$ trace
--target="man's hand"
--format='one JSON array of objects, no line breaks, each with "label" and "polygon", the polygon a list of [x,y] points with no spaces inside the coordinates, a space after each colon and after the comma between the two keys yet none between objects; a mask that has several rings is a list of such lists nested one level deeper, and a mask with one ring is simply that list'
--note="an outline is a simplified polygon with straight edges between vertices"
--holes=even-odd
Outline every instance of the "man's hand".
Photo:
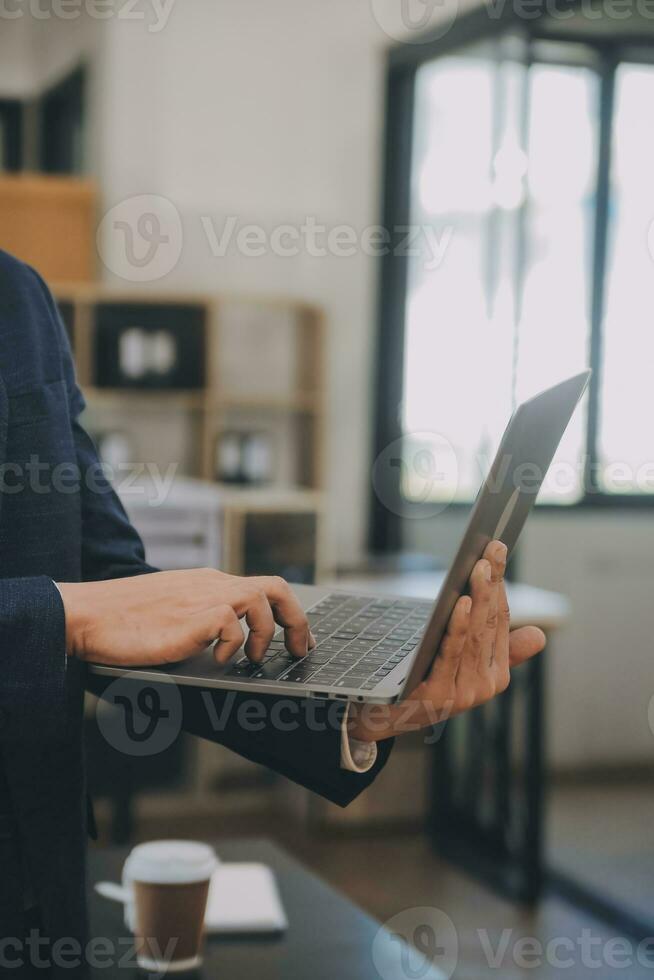
[{"label": "man's hand", "polygon": [[239,620],[244,618],[250,631],[244,651],[253,662],[261,661],[278,625],[284,627],[287,650],[299,658],[315,645],[305,614],[287,583],[279,577],[237,577],[209,569],[184,571],[162,572],[108,581],[77,584],[59,584],[66,615],[66,641],[68,654],[92,662],[115,666],[156,665],[183,660],[213,643],[216,661],[224,665],[240,648],[246,639]]},{"label": "man's hand", "polygon": [[522,663],[542,650],[545,644],[545,637],[541,630],[530,626],[510,632],[510,615],[504,582],[507,550],[501,542],[493,541],[487,547],[483,557],[476,565],[470,579],[471,597],[466,596],[459,599],[451,618],[447,632],[429,675],[404,702],[396,705],[350,705],[349,732],[352,737],[367,741],[376,741],[435,724],[486,702],[506,689],[510,681],[510,669]]}]

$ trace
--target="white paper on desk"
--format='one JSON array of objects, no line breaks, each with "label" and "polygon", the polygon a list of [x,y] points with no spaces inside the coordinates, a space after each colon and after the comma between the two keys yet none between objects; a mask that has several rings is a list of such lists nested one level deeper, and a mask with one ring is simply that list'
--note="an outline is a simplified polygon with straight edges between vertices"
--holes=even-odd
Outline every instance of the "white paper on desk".
[{"label": "white paper on desk", "polygon": [[212,876],[205,918],[205,931],[210,934],[267,933],[284,931],[289,926],[272,871],[261,863],[221,863]]}]

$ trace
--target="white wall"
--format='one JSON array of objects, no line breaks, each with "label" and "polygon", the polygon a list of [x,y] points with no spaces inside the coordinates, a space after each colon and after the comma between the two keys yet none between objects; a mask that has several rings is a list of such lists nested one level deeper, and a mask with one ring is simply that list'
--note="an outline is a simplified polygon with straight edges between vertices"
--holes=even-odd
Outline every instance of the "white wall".
[{"label": "white wall", "polygon": [[[650,764],[654,750],[654,735],[648,721],[648,704],[654,693],[654,616],[651,609],[654,592],[654,520],[648,512],[580,512],[555,514],[550,511],[533,514],[525,530],[519,546],[518,569],[520,580],[567,595],[572,603],[572,617],[562,630],[552,636],[547,652],[548,755],[552,765],[559,769],[627,764]],[[416,520],[407,524],[407,546],[415,550],[435,551],[447,560],[453,553],[463,529],[466,516],[458,510],[428,521]]]},{"label": "white wall", "polygon": [[[100,37],[100,24],[86,15],[84,5],[80,4],[79,15],[70,21],[52,16],[37,18],[29,16],[29,4],[17,3],[8,8],[21,14],[20,18],[0,18],[0,97],[12,97],[29,98],[64,76],[84,58],[95,58],[96,44]],[[38,8],[47,12],[47,6],[43,4]]]},{"label": "white wall", "polygon": [[359,230],[378,221],[380,189],[384,35],[370,14],[366,0],[248,0],[186,0],[176,5],[166,28],[156,35],[134,24],[115,22],[106,39],[104,79],[100,86],[102,127],[101,182],[107,207],[133,194],[156,193],[171,199],[182,214],[185,244],[179,265],[159,286],[299,295],[322,304],[328,313],[328,493],[333,557],[344,563],[357,559],[364,547],[368,490],[371,384],[376,269],[373,259],[359,253],[352,257],[245,257],[233,249],[225,258],[213,257],[199,218],[208,215],[219,232],[228,216],[237,216],[240,224],[258,223],[269,229],[281,224],[301,226],[307,216],[326,226],[348,224]]},{"label": "white wall", "polygon": [[549,664],[549,744],[552,761],[561,766],[633,763],[650,764],[654,753],[654,734],[648,722],[648,704],[654,693],[654,618],[652,614],[654,591],[654,518],[647,512],[598,513],[572,515],[541,514],[530,525],[521,551],[520,575],[533,584],[563,592],[571,598],[573,615],[565,630],[554,637]]},{"label": "white wall", "polygon": [[16,98],[23,97],[31,88],[33,77],[33,72],[31,56],[31,23],[26,18],[17,20],[3,20],[0,24],[0,98]]}]

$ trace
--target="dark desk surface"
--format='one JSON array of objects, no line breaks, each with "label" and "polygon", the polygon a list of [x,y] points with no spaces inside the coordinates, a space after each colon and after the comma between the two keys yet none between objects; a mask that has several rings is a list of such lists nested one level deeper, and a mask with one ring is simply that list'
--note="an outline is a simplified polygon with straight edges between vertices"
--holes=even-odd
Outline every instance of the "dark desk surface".
[{"label": "dark desk surface", "polygon": [[[253,860],[263,862],[273,869],[290,924],[288,931],[279,938],[241,938],[209,937],[206,942],[201,977],[219,980],[250,980],[375,980],[381,980],[372,957],[373,942],[380,928],[377,922],[310,872],[271,842],[259,840],[228,840],[215,842],[217,854],[225,861]],[[128,980],[133,975],[137,975],[123,922],[122,906],[102,898],[93,891],[91,898],[91,935],[109,940],[120,957],[126,957],[131,967],[103,966],[93,973],[99,978]],[[121,848],[91,850],[89,857],[91,885],[100,880],[118,880],[126,852]],[[397,953],[389,952],[381,971],[382,980],[404,980],[405,974],[398,966]],[[421,980],[434,980],[443,976],[437,970],[420,973]],[[390,950],[397,950],[397,942],[392,942]]]}]

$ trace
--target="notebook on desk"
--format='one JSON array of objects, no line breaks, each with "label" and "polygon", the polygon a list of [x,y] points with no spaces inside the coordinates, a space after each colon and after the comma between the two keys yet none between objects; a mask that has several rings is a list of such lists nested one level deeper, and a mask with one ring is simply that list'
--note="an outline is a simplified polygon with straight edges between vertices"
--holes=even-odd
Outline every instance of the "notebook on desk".
[{"label": "notebook on desk", "polygon": [[266,934],[284,932],[289,926],[273,872],[265,864],[244,862],[220,864],[212,877],[205,918],[205,929],[208,934]]}]

